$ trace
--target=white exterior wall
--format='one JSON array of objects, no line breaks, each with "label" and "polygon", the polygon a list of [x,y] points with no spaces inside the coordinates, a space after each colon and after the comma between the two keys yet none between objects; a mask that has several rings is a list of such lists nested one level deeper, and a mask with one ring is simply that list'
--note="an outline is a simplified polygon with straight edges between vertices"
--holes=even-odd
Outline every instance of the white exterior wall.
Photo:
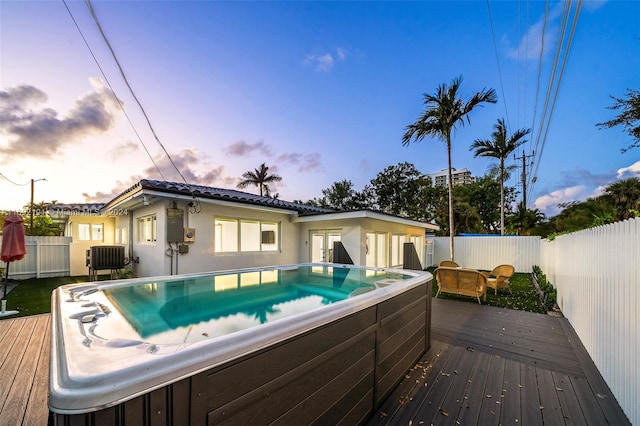
[{"label": "white exterior wall", "polygon": [[[191,273],[295,263],[299,262],[298,254],[299,234],[298,227],[290,221],[290,215],[278,211],[261,208],[244,207],[243,205],[201,204],[201,210],[198,214],[190,212],[186,201],[177,201],[177,208],[184,210],[183,227],[195,228],[195,242],[182,244],[189,246],[189,252],[185,254],[174,253],[173,259],[166,254],[170,244],[166,243],[167,210],[172,202],[168,200],[137,209],[133,213],[133,258],[139,258],[139,263],[133,265],[134,273],[138,277]],[[268,221],[279,223],[279,231],[280,247],[279,251],[236,253],[214,253],[214,223],[215,217]],[[138,243],[137,222],[138,218],[156,213],[157,239],[156,243]],[[177,250],[177,243],[172,243],[173,249]]]},{"label": "white exterior wall", "polygon": [[[325,230],[339,230],[341,235],[341,241],[355,264],[362,266],[366,264],[366,234],[373,232],[381,232],[386,233],[387,257],[387,262],[390,262],[390,246],[392,234],[410,235],[417,235],[422,237],[424,242],[424,236],[425,232],[424,228],[399,223],[395,223],[369,218],[348,218],[350,219],[322,220],[311,222],[304,222],[300,224],[300,232],[301,240],[299,256],[301,262],[310,262],[310,256],[309,237],[311,231]],[[421,247],[416,247],[419,257],[422,258],[421,251]]]},{"label": "white exterior wall", "polygon": [[[189,254],[179,255],[179,273],[187,273],[266,266],[284,264],[298,263],[298,228],[290,222],[289,215],[280,212],[221,205],[203,203],[201,212],[196,214],[188,212],[186,206],[178,206],[185,209],[185,227],[195,228],[196,241],[192,243],[186,243],[189,247]],[[268,221],[279,223],[279,241],[280,247],[278,251],[227,253],[214,253],[214,217]]]},{"label": "white exterior wall", "polygon": [[[72,236],[72,242],[69,247],[70,265],[70,276],[77,276],[88,275],[88,268],[86,265],[86,252],[91,246],[106,245],[114,245],[115,225],[115,221],[113,217],[83,214],[69,216],[67,227],[67,233]],[[78,239],[79,231],[78,232],[79,224],[103,224],[103,241],[98,241],[94,240],[88,241],[81,241]]]},{"label": "white exterior wall", "polygon": [[[166,210],[168,203],[159,201],[153,204],[139,208],[132,212],[133,219],[131,225],[133,229],[129,229],[129,233],[133,236],[132,252],[133,258],[137,258],[140,262],[131,264],[135,277],[141,277],[169,275],[169,260],[165,253],[167,246],[166,241]],[[156,242],[152,243],[142,243],[138,242],[139,234],[138,236],[137,222],[140,217],[156,214]]]}]

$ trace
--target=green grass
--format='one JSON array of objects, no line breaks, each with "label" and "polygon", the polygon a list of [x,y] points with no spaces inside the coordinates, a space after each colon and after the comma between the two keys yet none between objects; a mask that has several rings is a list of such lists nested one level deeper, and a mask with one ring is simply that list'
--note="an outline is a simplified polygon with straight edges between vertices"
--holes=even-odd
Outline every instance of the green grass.
[{"label": "green grass", "polygon": [[6,319],[46,313],[51,313],[51,296],[54,289],[62,285],[89,281],[88,276],[78,276],[76,277],[62,277],[21,280],[19,285],[8,293],[6,298],[7,302],[7,310],[19,310],[18,314],[6,317]]},{"label": "green grass", "polygon": [[[542,313],[546,312],[533,286],[530,275],[526,273],[516,273],[510,280],[510,286],[514,295],[511,295],[507,289],[499,289],[496,296],[493,289],[488,289],[486,301],[482,300],[482,304],[486,305],[531,312]],[[441,293],[438,298],[457,300],[462,302],[477,303],[477,299],[473,297],[445,293]],[[434,297],[438,290],[435,278],[434,268],[427,269],[434,275],[432,294]]]}]

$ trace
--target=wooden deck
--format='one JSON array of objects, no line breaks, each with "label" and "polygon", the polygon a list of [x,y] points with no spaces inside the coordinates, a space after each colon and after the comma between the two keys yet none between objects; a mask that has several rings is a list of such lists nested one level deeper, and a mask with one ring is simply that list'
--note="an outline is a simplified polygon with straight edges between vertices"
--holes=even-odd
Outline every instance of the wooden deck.
[{"label": "wooden deck", "polygon": [[[433,299],[432,346],[369,421],[368,425],[495,424],[553,425],[564,424],[624,425],[630,424],[566,319],[442,299]],[[46,425],[49,417],[47,402],[48,395],[50,314],[0,320],[0,425]]]},{"label": "wooden deck", "polygon": [[49,416],[48,405],[50,338],[50,324],[51,316],[47,314],[11,319],[4,319],[0,321],[0,425],[47,425]]},{"label": "wooden deck", "polygon": [[564,318],[441,299],[433,299],[432,346],[369,421],[368,425],[501,425],[512,424],[535,425],[625,425],[630,423],[596,368],[568,321]]}]

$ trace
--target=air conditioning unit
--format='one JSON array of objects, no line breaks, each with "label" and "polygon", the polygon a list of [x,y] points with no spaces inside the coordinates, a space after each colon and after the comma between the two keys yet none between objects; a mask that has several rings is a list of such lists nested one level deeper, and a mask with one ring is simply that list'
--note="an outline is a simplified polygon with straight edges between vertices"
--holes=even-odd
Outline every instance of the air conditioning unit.
[{"label": "air conditioning unit", "polygon": [[89,264],[88,265],[92,270],[117,269],[121,269],[125,267],[125,246],[92,246],[89,251],[87,260]]}]

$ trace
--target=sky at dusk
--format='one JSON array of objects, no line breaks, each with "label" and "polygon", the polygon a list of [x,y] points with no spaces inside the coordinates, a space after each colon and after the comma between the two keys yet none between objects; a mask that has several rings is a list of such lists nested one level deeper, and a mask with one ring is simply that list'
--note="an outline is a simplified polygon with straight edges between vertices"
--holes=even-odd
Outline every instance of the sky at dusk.
[{"label": "sky at dusk", "polygon": [[[402,146],[403,131],[424,111],[423,95],[462,75],[461,95],[466,98],[485,88],[495,88],[499,103],[477,107],[453,136],[452,167],[469,169],[475,177],[484,175],[495,160],[474,157],[468,146],[476,139],[488,139],[498,118],[505,118],[511,133],[520,128],[532,128],[529,140],[517,153],[533,154],[528,173],[537,178],[529,188],[528,205],[550,215],[558,213],[557,203],[583,200],[597,194],[616,180],[640,175],[640,148],[621,153],[633,140],[622,128],[599,129],[596,124],[613,118],[611,95],[623,97],[628,88],[640,89],[640,1],[583,1],[565,62],[564,58],[578,2],[565,14],[566,3],[553,1],[263,2],[91,1],[93,9],[130,85],[144,109],[158,140],[124,81],[85,1],[0,1],[0,210],[20,209],[29,202],[31,179],[47,179],[35,183],[35,202],[56,200],[62,203],[105,202],[143,178],[182,181],[165,153],[165,149],[188,183],[235,189],[240,175],[264,163],[283,180],[271,191],[286,201],[319,198],[335,181],[350,180],[359,191],[386,167],[408,161],[426,175],[447,168],[446,145],[435,138]],[[549,88],[550,77],[563,69],[558,90]],[[546,97],[556,101],[547,103],[548,129],[542,120]],[[520,173],[518,169],[507,184],[516,186]],[[563,15],[569,17],[563,39]],[[556,51],[560,54],[554,74]]]}]

